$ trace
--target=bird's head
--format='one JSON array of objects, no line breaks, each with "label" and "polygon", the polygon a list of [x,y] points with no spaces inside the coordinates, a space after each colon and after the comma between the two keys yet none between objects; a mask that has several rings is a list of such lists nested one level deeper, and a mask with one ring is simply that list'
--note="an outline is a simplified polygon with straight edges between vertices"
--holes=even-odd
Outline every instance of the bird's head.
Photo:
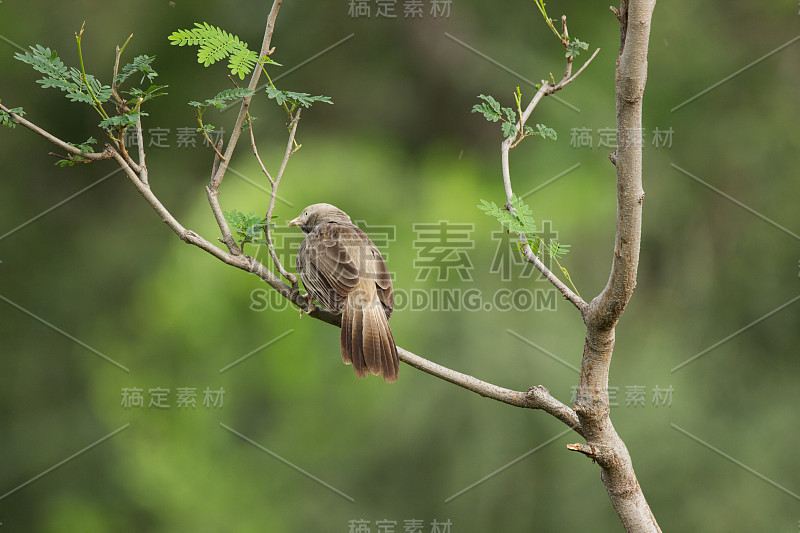
[{"label": "bird's head", "polygon": [[345,223],[352,224],[349,216],[345,213],[331,204],[322,203],[313,204],[305,208],[298,217],[289,222],[287,226],[297,226],[301,228],[304,233],[310,233],[318,224],[332,222]]}]

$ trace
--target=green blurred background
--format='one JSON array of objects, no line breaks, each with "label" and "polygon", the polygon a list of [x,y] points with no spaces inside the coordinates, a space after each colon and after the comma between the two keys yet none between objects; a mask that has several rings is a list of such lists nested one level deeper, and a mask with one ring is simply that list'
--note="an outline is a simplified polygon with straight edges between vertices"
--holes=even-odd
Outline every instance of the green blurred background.
[{"label": "green blurred background", "polygon": [[[339,359],[338,330],[263,299],[265,283],[180,242],[148,207],[111,162],[57,169],[48,143],[23,128],[0,130],[2,193],[0,197],[0,424],[0,524],[9,531],[348,531],[359,522],[378,532],[383,519],[400,531],[417,519],[425,533],[450,520],[450,531],[619,531],[619,524],[593,464],[563,447],[577,439],[547,415],[495,403],[404,366],[397,384],[357,378]],[[798,368],[800,265],[798,195],[800,20],[797,1],[717,2],[692,5],[659,4],[654,14],[645,100],[644,231],[638,288],[618,328],[611,382],[618,399],[611,416],[632,455],[638,478],[661,525],[667,531],[796,531],[800,522],[800,466],[793,453],[798,437]],[[513,246],[475,206],[481,198],[502,202],[498,127],[469,112],[479,93],[492,94],[509,106],[515,86],[532,96],[529,82],[563,72],[563,52],[530,0],[498,3],[452,0],[449,16],[433,17],[425,0],[422,17],[404,18],[402,0],[393,19],[351,16],[347,2],[286,2],[277,20],[274,77],[340,43],[275,83],[281,88],[331,96],[336,105],[318,104],[303,114],[298,137],[304,147],[290,160],[276,213],[283,224],[311,202],[331,202],[366,223],[385,253],[398,292],[424,294],[477,290],[489,301],[497,291],[549,291],[549,284],[514,264],[505,278],[493,267],[514,257]],[[37,73],[13,58],[17,45],[42,44],[56,49],[67,64],[77,63],[73,34],[85,19],[86,67],[108,84],[115,46],[134,33],[127,55],[155,54],[160,83],[170,84],[169,96],[153,101],[144,127],[167,129],[166,147],[148,149],[152,188],[182,223],[213,241],[218,233],[204,194],[212,158],[207,148],[177,148],[177,129],[194,126],[188,100],[208,98],[228,86],[223,64],[203,70],[189,49],[168,46],[167,34],[201,20],[220,25],[258,48],[269,3],[160,1],[133,4],[4,0],[0,5],[0,97],[6,106],[24,106],[29,119],[74,143],[99,134],[92,111],[36,86]],[[572,250],[564,262],[584,298],[594,297],[607,282],[615,225],[615,179],[602,130],[614,127],[614,68],[620,30],[605,3],[552,2],[550,16],[569,16],[570,33],[602,51],[578,81],[540,105],[532,119],[556,129],[559,141],[529,140],[512,152],[512,179],[520,195],[561,176],[527,197],[538,220],[547,220]],[[556,311],[546,305],[520,310],[440,310],[428,305],[400,306],[391,323],[398,344],[437,362],[515,390],[542,383],[569,404],[583,345],[583,325],[572,307],[555,297]],[[222,208],[264,213],[268,197],[264,179],[243,142],[221,189]],[[414,225],[441,221],[470,230],[453,254],[463,267],[420,280],[427,252]],[[263,96],[255,100],[256,133],[267,167],[276,169],[286,142],[282,111]],[[123,389],[169,389],[169,409],[122,407]],[[177,392],[180,387],[197,388],[197,408],[177,408]],[[236,113],[209,111],[210,121],[229,132]],[[202,406],[204,389],[225,390],[223,406]],[[281,232],[288,260],[298,235]],[[591,148],[571,142],[579,130],[593,140]],[[633,390],[644,391],[640,405],[626,405]],[[336,489],[331,490],[282,461],[276,455]],[[127,367],[129,373],[101,358],[96,351]],[[672,136],[653,144],[656,129]],[[675,108],[712,85],[713,90]]]}]

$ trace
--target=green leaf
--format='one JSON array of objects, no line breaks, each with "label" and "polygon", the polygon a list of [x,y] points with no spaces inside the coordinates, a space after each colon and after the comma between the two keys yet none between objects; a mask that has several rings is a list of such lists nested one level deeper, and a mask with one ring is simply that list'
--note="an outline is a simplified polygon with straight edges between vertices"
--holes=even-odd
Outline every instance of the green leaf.
[{"label": "green leaf", "polygon": [[234,209],[228,212],[223,213],[226,220],[238,237],[240,245],[251,243],[258,245],[262,245],[266,244],[266,240],[264,228],[268,225],[266,221],[251,211],[247,215]]},{"label": "green leaf", "polygon": [[532,209],[519,197],[512,195],[510,203],[516,214],[512,214],[508,209],[500,208],[493,202],[489,202],[482,200],[478,207],[488,215],[497,218],[500,223],[509,230],[520,235],[525,235],[532,239],[535,238],[536,228],[536,223],[532,216]]},{"label": "green leaf", "polygon": [[268,56],[263,56],[259,58],[259,62],[262,64],[268,64],[278,66],[283,66],[283,65],[273,60]]},{"label": "green leaf", "polygon": [[93,151],[93,145],[98,141],[93,137],[91,137],[84,142],[77,145],[73,143],[67,143],[78,148],[85,154]]},{"label": "green leaf", "polygon": [[122,130],[129,127],[135,126],[140,117],[144,116],[148,116],[148,114],[144,112],[131,112],[123,115],[113,116],[103,120],[99,124],[100,127],[107,130],[113,129]]},{"label": "green leaf", "polygon": [[14,107],[16,108],[11,108],[7,111],[0,109],[0,126],[5,126],[14,129],[17,125],[17,123],[11,115],[12,113],[23,117],[25,113],[22,107]]},{"label": "green leaf", "polygon": [[502,128],[503,134],[506,138],[515,136],[517,132],[516,124],[512,122],[504,121],[502,124]]},{"label": "green leaf", "polygon": [[579,55],[581,50],[585,51],[588,50],[589,44],[581,41],[576,38],[573,38],[569,40],[565,54],[565,57],[569,58]]},{"label": "green leaf", "polygon": [[87,74],[85,84],[81,73],[77,68],[65,66],[58,57],[56,52],[37,44],[30,47],[30,52],[16,53],[14,57],[18,60],[30,65],[37,71],[44,75],[41,79],[36,81],[44,88],[57,88],[65,92],[69,100],[93,105],[94,101],[89,93],[89,87],[101,103],[105,102],[112,96],[111,86],[102,85],[94,76]]},{"label": "green leaf", "polygon": [[253,95],[255,91],[245,88],[236,88],[232,89],[227,89],[222,91],[210,99],[205,100],[203,103],[196,101],[190,101],[189,105],[200,108],[205,108],[213,106],[219,109],[223,108],[226,102],[232,101],[249,96]]},{"label": "green leaf", "polygon": [[246,48],[234,50],[230,56],[228,67],[234,75],[238,75],[240,79],[244,79],[246,74],[250,73],[258,62],[258,57],[257,53]]},{"label": "green leaf", "polygon": [[172,45],[183,46],[198,46],[197,61],[207,67],[223,59],[229,58],[228,67],[233,75],[239,76],[242,80],[245,75],[250,73],[259,61],[263,64],[275,63],[267,58],[259,58],[257,53],[249,50],[248,45],[237,36],[204,22],[205,23],[196,23],[194,28],[174,31],[168,38]]},{"label": "green leaf", "polygon": [[525,126],[524,130],[527,135],[532,135],[539,136],[543,138],[548,138],[553,140],[557,140],[557,134],[555,130],[541,124],[537,124],[535,129],[530,126]]},{"label": "green leaf", "polygon": [[266,88],[267,94],[270,99],[274,99],[280,105],[286,103],[293,107],[301,106],[306,108],[310,107],[314,102],[322,102],[330,104],[333,104],[330,97],[318,95],[319,96],[312,96],[308,93],[303,93],[291,91],[282,91],[276,88],[270,86]]},{"label": "green leaf", "polygon": [[141,74],[140,84],[143,83],[145,78],[146,78],[152,83],[158,75],[156,71],[152,68],[152,64],[155,59],[155,56],[141,55],[134,58],[133,61],[127,64],[122,68],[122,72],[118,74],[116,82],[119,85],[125,82],[130,76]]},{"label": "green leaf", "polygon": [[479,113],[483,114],[487,121],[496,122],[502,118],[500,111],[500,105],[492,96],[481,94],[477,97],[485,101],[483,103],[475,104],[472,109],[472,113]]},{"label": "green leaf", "polygon": [[157,97],[168,94],[162,90],[168,87],[168,85],[160,85],[154,84],[145,90],[138,88],[133,88],[125,93],[129,95],[133,98],[137,99],[141,98],[143,103]]}]

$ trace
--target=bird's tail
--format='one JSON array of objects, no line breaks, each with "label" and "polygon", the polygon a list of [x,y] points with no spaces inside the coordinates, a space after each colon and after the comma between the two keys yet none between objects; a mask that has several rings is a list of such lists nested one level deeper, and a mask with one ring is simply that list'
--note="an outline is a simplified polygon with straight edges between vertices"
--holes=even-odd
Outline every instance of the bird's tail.
[{"label": "bird's tail", "polygon": [[359,285],[347,296],[342,315],[341,350],[344,363],[353,365],[357,377],[365,377],[368,371],[375,375],[380,375],[388,382],[393,382],[398,378],[399,362],[396,346],[385,311],[374,290],[370,291]]}]

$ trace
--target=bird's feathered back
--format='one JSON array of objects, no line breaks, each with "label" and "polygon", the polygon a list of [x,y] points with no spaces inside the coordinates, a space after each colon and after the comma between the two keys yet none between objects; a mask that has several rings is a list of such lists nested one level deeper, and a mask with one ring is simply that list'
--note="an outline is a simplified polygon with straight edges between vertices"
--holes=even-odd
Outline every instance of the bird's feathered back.
[{"label": "bird's feathered back", "polygon": [[397,379],[399,363],[396,347],[388,321],[393,309],[393,290],[390,276],[379,250],[364,232],[352,223],[348,215],[331,204],[312,204],[289,224],[300,226],[307,236],[298,250],[296,268],[309,296],[333,312],[342,312],[341,350],[344,362],[352,365],[359,378],[369,372],[382,375],[387,382]]}]

